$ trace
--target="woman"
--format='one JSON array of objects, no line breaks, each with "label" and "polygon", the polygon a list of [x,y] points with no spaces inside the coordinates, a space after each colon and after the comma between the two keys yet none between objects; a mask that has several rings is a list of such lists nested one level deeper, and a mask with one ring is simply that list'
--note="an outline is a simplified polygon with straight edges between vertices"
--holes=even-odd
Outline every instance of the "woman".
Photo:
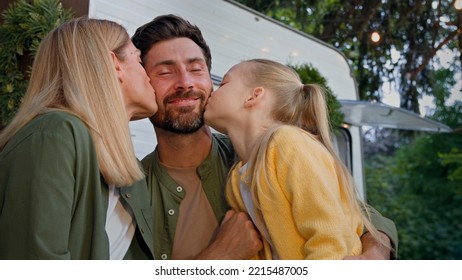
[{"label": "woman", "polygon": [[18,113],[0,136],[0,259],[119,259],[125,257],[130,245],[138,242],[135,236],[135,229],[140,228],[140,208],[149,206],[139,200],[122,203],[120,193],[128,201],[131,196],[143,191],[146,187],[143,173],[134,154],[128,124],[129,120],[152,116],[157,110],[154,91],[141,64],[140,53],[131,42],[125,29],[112,21],[80,18],[66,23],[51,31],[41,44],[35,58],[28,89]]},{"label": "woman", "polygon": [[290,68],[277,62],[261,59],[255,59],[242,62],[232,67],[224,77],[220,86],[209,98],[204,117],[207,124],[229,136],[240,160],[231,170],[226,190],[228,202],[235,210],[248,212],[264,239],[264,248],[258,257],[264,259],[342,259],[348,256],[361,254],[361,239],[364,224],[376,237],[379,233],[372,227],[369,221],[362,216],[350,174],[336,155],[330,137],[330,128],[325,101],[322,90],[317,85],[303,85],[297,73]]}]

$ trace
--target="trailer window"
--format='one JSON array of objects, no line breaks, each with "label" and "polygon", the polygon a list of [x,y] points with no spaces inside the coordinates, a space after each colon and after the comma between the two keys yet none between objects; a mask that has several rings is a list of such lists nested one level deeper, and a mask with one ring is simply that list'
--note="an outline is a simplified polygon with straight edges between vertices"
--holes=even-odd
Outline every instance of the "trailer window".
[{"label": "trailer window", "polygon": [[220,85],[222,81],[222,77],[214,74],[211,74],[211,77],[213,84],[215,90]]},{"label": "trailer window", "polygon": [[351,141],[351,136],[348,130],[344,128],[340,127],[340,128],[335,129],[333,135],[333,143],[338,155],[351,173],[352,171],[352,164]]}]

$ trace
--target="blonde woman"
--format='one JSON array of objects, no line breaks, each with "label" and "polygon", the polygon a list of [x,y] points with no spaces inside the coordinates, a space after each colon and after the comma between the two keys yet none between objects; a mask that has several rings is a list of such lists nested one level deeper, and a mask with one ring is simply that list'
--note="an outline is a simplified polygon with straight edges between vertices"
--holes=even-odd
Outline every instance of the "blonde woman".
[{"label": "blonde woman", "polygon": [[146,250],[152,243],[152,234],[145,240],[137,237],[151,228],[144,221],[143,214],[150,212],[149,202],[144,201],[146,187],[143,173],[134,154],[128,124],[129,120],[149,117],[157,111],[154,91],[140,61],[140,53],[131,42],[125,29],[112,21],[80,18],[64,24],[51,31],[41,44],[35,58],[28,89],[17,115],[0,134],[0,259],[95,259],[152,258],[152,251]]},{"label": "blonde woman", "polygon": [[247,212],[259,230],[264,240],[264,248],[259,254],[258,259],[340,259],[362,253],[361,237],[364,225],[377,237],[378,233],[361,213],[350,174],[335,154],[330,137],[330,127],[323,92],[317,85],[303,85],[297,73],[288,67],[270,60],[256,59],[242,62],[232,67],[224,77],[220,86],[209,98],[204,117],[207,124],[229,136],[240,160],[230,172],[226,192],[227,198],[232,208]]}]

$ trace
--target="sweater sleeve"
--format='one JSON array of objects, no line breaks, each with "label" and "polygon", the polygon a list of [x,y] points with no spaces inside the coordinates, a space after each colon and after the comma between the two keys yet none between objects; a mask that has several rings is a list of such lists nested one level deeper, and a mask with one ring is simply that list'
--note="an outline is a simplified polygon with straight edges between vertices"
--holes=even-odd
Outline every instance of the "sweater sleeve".
[{"label": "sweater sleeve", "polygon": [[[267,167],[273,177],[272,181],[277,183],[270,186],[262,183],[261,195],[259,195],[262,205],[263,217],[268,210],[272,215],[267,214],[265,220],[278,251],[291,250],[302,250],[301,255],[306,259],[341,259],[358,249],[359,235],[362,229],[362,225],[357,218],[349,213],[349,207],[346,203],[344,193],[338,179],[333,159],[325,148],[308,134],[292,128],[284,128],[277,131],[267,153],[268,162]],[[292,240],[286,240],[286,236],[293,236],[293,239],[300,239],[293,244],[302,244],[301,248],[287,248],[287,244]],[[294,232],[290,233],[292,226]],[[285,258],[282,252],[281,258]]]}]

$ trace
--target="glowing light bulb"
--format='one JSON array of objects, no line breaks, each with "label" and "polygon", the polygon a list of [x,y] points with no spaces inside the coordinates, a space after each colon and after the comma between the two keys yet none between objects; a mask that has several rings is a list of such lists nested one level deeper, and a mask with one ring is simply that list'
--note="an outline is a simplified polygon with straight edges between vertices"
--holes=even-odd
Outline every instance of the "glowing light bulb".
[{"label": "glowing light bulb", "polygon": [[374,31],[371,35],[371,40],[375,43],[379,42],[381,39],[380,33],[376,31]]},{"label": "glowing light bulb", "polygon": [[456,0],[454,3],[454,5],[455,9],[460,10],[462,9],[462,0]]}]

